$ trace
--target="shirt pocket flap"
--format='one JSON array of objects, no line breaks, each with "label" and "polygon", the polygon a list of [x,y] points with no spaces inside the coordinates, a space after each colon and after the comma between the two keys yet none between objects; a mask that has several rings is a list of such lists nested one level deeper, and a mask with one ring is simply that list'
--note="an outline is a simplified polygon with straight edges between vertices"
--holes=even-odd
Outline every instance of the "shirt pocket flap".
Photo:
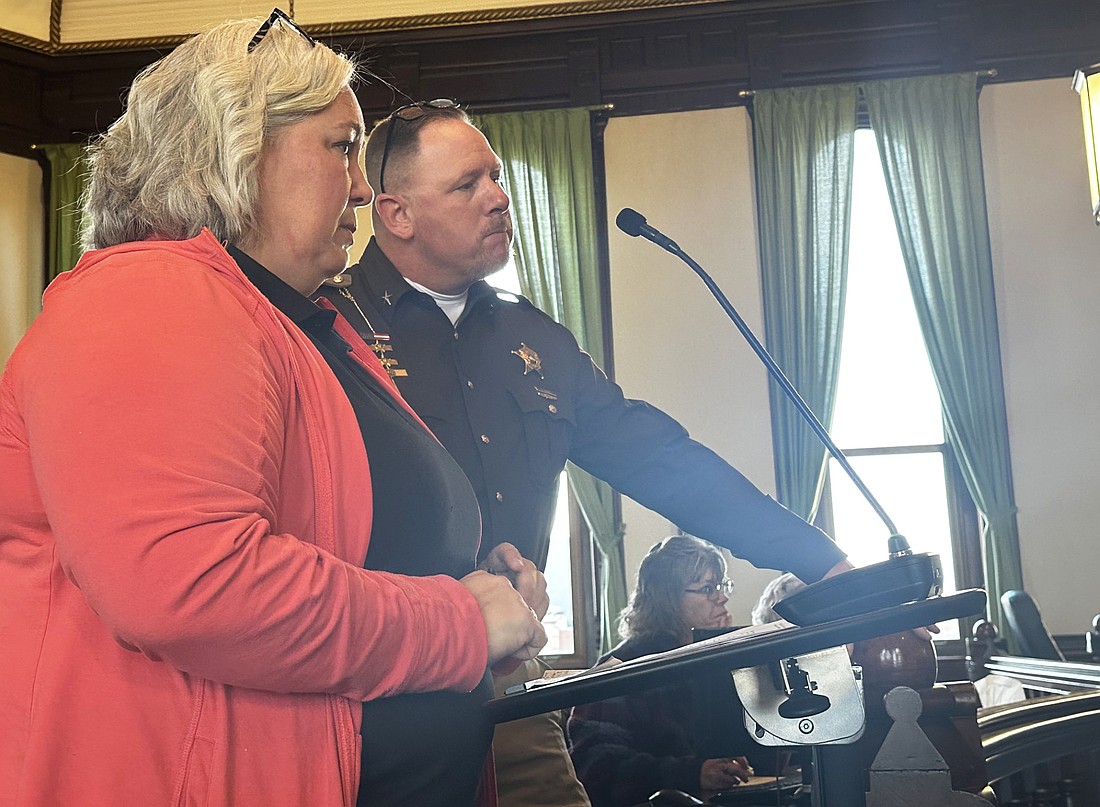
[{"label": "shirt pocket flap", "polygon": [[560,399],[556,392],[546,387],[522,384],[513,386],[509,390],[521,411],[525,414],[530,415],[541,414],[552,421],[565,421],[572,425],[576,423],[574,406],[572,400]]}]

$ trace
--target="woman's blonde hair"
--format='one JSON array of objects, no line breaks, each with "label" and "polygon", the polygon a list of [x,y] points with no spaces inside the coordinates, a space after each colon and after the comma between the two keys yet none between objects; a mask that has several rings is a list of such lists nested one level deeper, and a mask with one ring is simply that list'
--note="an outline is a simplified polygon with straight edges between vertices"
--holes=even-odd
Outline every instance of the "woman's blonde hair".
[{"label": "woman's blonde hair", "polygon": [[124,114],[89,148],[89,185],[84,200],[84,249],[95,249],[153,237],[171,240],[191,239],[207,226],[220,241],[237,241],[255,227],[258,196],[258,167],[264,145],[283,127],[325,109],[354,79],[358,70],[353,60],[311,40],[278,21],[250,51],[249,44],[263,19],[228,21],[183,43],[169,55],[142,71],[131,86]]}]

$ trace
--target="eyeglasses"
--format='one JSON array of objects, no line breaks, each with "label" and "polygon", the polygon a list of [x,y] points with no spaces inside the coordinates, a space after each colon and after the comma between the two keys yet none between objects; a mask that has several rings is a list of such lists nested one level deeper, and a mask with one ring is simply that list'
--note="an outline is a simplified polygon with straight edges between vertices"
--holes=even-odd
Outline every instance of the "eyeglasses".
[{"label": "eyeglasses", "polygon": [[247,50],[250,54],[269,32],[275,23],[281,22],[302,36],[312,47],[316,45],[316,41],[299,26],[284,12],[278,8],[274,8],[270,16],[260,26],[247,47]]},{"label": "eyeglasses", "polygon": [[709,599],[715,600],[719,598],[719,594],[730,595],[734,589],[734,581],[728,578],[724,578],[719,582],[694,588],[690,588],[683,590],[688,593],[704,595]]},{"label": "eyeglasses", "polygon": [[408,123],[416,122],[430,115],[433,110],[457,109],[458,105],[455,101],[448,99],[434,99],[436,100],[415,102],[398,108],[390,116],[390,122],[386,134],[379,170],[379,193],[385,193],[384,180],[384,175],[393,138],[393,132],[399,120]]}]

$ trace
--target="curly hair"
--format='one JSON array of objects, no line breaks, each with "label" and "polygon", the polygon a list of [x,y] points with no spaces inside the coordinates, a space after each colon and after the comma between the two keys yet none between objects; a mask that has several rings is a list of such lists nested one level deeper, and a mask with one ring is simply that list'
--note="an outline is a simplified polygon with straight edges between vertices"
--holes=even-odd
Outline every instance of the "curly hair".
[{"label": "curly hair", "polygon": [[665,539],[652,547],[639,567],[635,588],[626,607],[619,617],[619,634],[625,639],[663,635],[683,636],[691,629],[681,616],[681,601],[684,589],[701,580],[710,572],[717,581],[724,577],[726,566],[722,554],[714,545],[692,536],[676,535]]},{"label": "curly hair", "polygon": [[752,610],[752,624],[757,625],[765,624],[779,620],[779,616],[774,610],[774,605],[789,595],[805,587],[807,585],[793,574],[788,572],[772,580],[765,588],[758,602]]},{"label": "curly hair", "polygon": [[221,241],[236,241],[255,227],[258,198],[258,167],[264,147],[281,128],[325,109],[344,88],[350,87],[360,70],[353,60],[319,43],[315,45],[290,27],[276,23],[251,51],[248,46],[262,18],[226,22],[189,40],[139,74],[130,89],[124,114],[89,149],[89,184],[84,200],[85,229],[81,237],[86,250],[155,237],[174,241],[192,238],[205,226]]}]

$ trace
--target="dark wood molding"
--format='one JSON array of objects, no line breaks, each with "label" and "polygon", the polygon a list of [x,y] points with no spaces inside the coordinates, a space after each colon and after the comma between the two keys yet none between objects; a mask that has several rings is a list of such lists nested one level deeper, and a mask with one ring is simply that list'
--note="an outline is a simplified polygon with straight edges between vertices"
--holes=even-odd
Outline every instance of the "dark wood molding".
[{"label": "dark wood molding", "polygon": [[[445,18],[417,18],[425,27],[385,27],[372,23],[345,23],[321,37],[332,45],[360,54],[370,68],[410,97],[455,97],[477,112],[613,104],[616,116],[742,105],[744,90],[970,70],[996,69],[996,82],[1072,76],[1075,67],[1100,61],[1100,4],[1092,0],[806,0],[736,0],[669,5],[663,0],[611,0],[568,4],[566,16],[547,16],[550,6],[529,6],[528,17],[485,14],[447,25]],[[106,43],[117,47],[75,54],[59,44],[51,54],[0,40],[0,150],[26,156],[33,142],[74,142],[105,129],[121,113],[124,91],[138,70],[163,55],[175,39]],[[384,115],[396,100],[392,89],[376,81],[358,90],[367,118]]]}]

